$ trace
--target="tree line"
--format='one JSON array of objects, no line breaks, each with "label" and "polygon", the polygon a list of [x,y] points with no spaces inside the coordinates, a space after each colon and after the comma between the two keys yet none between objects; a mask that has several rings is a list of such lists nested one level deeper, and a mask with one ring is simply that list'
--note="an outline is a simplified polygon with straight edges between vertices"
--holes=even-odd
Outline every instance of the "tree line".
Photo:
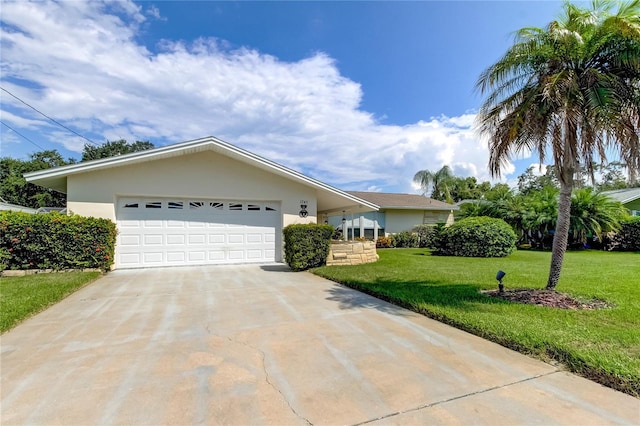
[{"label": "tree line", "polygon": [[[30,154],[27,160],[21,160],[8,157],[0,157],[0,197],[8,203],[34,208],[45,207],[66,207],[66,195],[53,190],[29,183],[24,179],[23,174],[45,169],[79,163],[76,159],[72,158],[65,159],[56,149],[37,152]],[[148,141],[138,141],[130,143],[123,139],[114,141],[108,141],[99,146],[85,144],[80,161],[82,162],[126,154],[153,148],[153,144]]]}]

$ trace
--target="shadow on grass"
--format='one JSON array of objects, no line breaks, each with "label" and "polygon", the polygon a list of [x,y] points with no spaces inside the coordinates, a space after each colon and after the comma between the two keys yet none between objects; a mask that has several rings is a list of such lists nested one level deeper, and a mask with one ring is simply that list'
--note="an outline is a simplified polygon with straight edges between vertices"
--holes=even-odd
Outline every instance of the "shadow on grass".
[{"label": "shadow on grass", "polygon": [[[341,309],[366,308],[373,308],[385,312],[401,314],[405,311],[399,307],[426,314],[426,305],[444,306],[467,310],[477,309],[478,304],[508,304],[508,301],[489,297],[479,292],[482,286],[469,284],[440,284],[436,282],[400,282],[384,280],[377,280],[373,283],[364,283],[353,282],[339,283],[350,288],[336,287],[327,290],[330,294],[328,300],[339,301]],[[355,293],[352,289],[358,290]]]},{"label": "shadow on grass", "polygon": [[339,309],[343,310],[358,309],[375,309],[381,312],[402,316],[409,315],[409,312],[401,307],[390,303],[378,297],[373,297],[365,292],[358,291],[341,285],[336,285],[325,291],[329,293],[327,300],[335,301],[339,303]]}]

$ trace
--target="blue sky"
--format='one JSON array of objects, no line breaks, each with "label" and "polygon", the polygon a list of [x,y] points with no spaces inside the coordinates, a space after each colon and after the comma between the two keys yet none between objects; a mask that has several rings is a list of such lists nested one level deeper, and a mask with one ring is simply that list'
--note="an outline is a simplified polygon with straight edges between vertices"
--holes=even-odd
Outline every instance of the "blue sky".
[{"label": "blue sky", "polygon": [[[513,40],[513,31],[526,26],[543,26],[560,13],[560,1],[289,2],[92,2],[2,1],[0,16],[2,23],[2,87],[53,118],[97,143],[113,139],[148,140],[159,146],[212,135],[346,190],[416,192],[410,180],[416,171],[450,165],[458,175],[488,180],[486,143],[473,130],[473,117],[482,100],[473,87],[480,72],[499,58]],[[57,149],[65,156],[78,158],[85,140],[56,125],[1,91],[1,121],[29,139],[31,143],[3,124],[0,130],[0,155],[23,159],[40,148]],[[502,181],[513,182],[527,166],[536,163],[536,156],[517,159],[506,169]]]}]

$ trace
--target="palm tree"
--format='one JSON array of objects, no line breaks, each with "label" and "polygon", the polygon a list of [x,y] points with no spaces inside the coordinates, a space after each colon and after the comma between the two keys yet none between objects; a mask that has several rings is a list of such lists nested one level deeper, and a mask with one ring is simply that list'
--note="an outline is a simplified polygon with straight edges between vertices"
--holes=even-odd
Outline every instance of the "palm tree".
[{"label": "palm tree", "polygon": [[571,204],[571,214],[570,227],[574,242],[585,243],[589,234],[598,236],[600,239],[603,233],[620,230],[620,220],[624,218],[627,214],[626,210],[620,202],[613,201],[603,194],[596,192],[591,188],[584,188],[574,191]]},{"label": "palm tree", "polygon": [[414,176],[413,180],[420,185],[424,195],[430,192],[430,197],[434,199],[451,203],[453,202],[450,192],[450,188],[455,178],[455,177],[449,166],[445,165],[442,168],[435,172],[428,170],[422,170],[417,172]]},{"label": "palm tree", "polygon": [[[477,116],[478,131],[489,137],[490,156],[489,167],[492,174],[498,176],[513,154],[537,151],[542,165],[548,149],[552,154],[560,187],[558,210],[547,289],[556,289],[569,235],[571,197],[575,175],[581,166],[585,167],[593,180],[593,161],[606,162],[606,154],[616,150],[631,169],[636,170],[640,167],[639,151],[640,106],[638,102],[640,90],[640,0],[626,2],[594,1],[591,9],[581,9],[567,2],[563,7],[564,14],[545,28],[523,28],[516,33],[516,41],[498,61],[482,73],[477,82],[477,89],[483,94],[488,94]],[[611,12],[614,5],[619,5],[616,13]]]}]

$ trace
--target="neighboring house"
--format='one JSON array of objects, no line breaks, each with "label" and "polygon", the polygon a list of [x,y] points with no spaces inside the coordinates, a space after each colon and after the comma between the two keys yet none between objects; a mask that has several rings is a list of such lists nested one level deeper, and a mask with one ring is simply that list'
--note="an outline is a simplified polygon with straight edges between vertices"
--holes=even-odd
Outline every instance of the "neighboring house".
[{"label": "neighboring house", "polygon": [[319,215],[324,217],[336,212],[354,214],[378,210],[377,205],[213,137],[199,139],[144,151],[24,174],[27,181],[62,192],[67,194],[67,210],[79,215],[107,218],[116,222],[118,230],[114,268],[125,268],[283,261],[282,228],[290,224],[316,222]]},{"label": "neighboring house", "polygon": [[348,193],[356,197],[370,202],[379,206],[379,211],[365,212],[358,215],[352,215],[347,212],[343,215],[338,214],[330,216],[327,222],[335,227],[341,227],[343,217],[349,238],[362,236],[375,239],[379,236],[384,236],[404,231],[410,231],[415,225],[426,224],[434,225],[440,223],[452,224],[454,220],[454,211],[460,210],[458,206],[435,200],[416,194],[408,194],[369,192],[361,192],[349,191]]},{"label": "neighboring house", "polygon": [[602,194],[607,195],[611,199],[622,203],[625,208],[627,208],[632,216],[640,216],[640,188],[627,188],[623,189],[602,192]]},{"label": "neighboring house", "polygon": [[36,213],[36,209],[31,208],[23,206],[12,204],[5,201],[4,199],[0,198],[0,211],[6,210],[13,211],[18,211],[22,212],[31,213],[31,214]]}]

